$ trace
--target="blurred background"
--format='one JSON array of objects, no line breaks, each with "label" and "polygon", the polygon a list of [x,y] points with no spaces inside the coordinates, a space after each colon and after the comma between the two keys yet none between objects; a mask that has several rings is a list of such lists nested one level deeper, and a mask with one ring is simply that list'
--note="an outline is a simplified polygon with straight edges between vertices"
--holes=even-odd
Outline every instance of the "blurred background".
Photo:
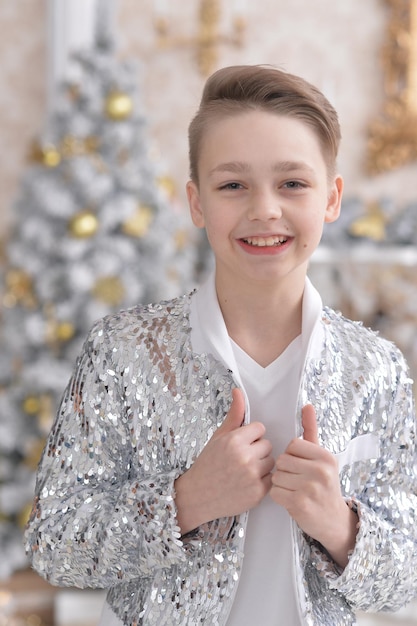
[{"label": "blurred background", "polygon": [[[417,366],[417,0],[256,0],[27,0],[0,3],[0,480],[0,626],[84,625],[96,623],[102,601],[102,593],[53,589],[28,570],[21,539],[33,494],[35,469],[50,425],[82,341],[94,319],[125,306],[173,296],[195,287],[212,264],[205,240],[190,225],[184,189],[188,178],[187,127],[197,107],[206,76],[219,67],[234,64],[271,64],[299,75],[319,86],[339,112],[343,136],[338,166],[345,179],[345,195],[341,220],[325,229],[322,245],[311,262],[310,275],[326,303],[380,331],[403,349],[415,378]],[[412,605],[393,616],[359,616],[361,625],[417,624],[417,609]]]}]

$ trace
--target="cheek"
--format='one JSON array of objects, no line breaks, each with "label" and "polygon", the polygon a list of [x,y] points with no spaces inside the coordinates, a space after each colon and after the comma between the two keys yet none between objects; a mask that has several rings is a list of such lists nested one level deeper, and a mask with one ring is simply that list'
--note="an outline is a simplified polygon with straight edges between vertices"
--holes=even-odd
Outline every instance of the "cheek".
[{"label": "cheek", "polygon": [[206,229],[215,235],[220,235],[227,230],[227,223],[225,218],[225,214],[215,210],[211,209],[210,207],[206,207],[204,214],[204,220]]},{"label": "cheek", "polygon": [[207,218],[205,224],[206,234],[209,242],[213,250],[217,251],[224,250],[229,244],[231,235],[230,231],[224,221],[220,219]]},{"label": "cheek", "polygon": [[207,219],[205,225],[207,236],[213,248],[214,247],[218,246],[221,242],[223,238],[221,229],[214,223]]},{"label": "cheek", "polygon": [[314,249],[320,242],[323,232],[324,223],[323,216],[320,212],[315,215],[310,215],[308,219],[304,221],[302,229],[302,235],[301,239],[303,248],[307,248]]}]

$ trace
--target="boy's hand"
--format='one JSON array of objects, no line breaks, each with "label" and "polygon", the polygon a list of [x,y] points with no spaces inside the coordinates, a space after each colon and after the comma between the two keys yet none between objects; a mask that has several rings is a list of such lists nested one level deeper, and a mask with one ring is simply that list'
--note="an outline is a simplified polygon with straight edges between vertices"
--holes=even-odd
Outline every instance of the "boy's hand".
[{"label": "boy's hand", "polygon": [[348,561],[348,553],[355,545],[358,518],[354,512],[350,510],[343,498],[341,493],[337,460],[331,453],[319,446],[316,417],[314,409],[310,404],[303,407],[302,420],[304,431],[303,439],[293,439],[284,453],[276,459],[276,471],[272,476],[271,498],[277,503],[284,506],[303,531],[321,543],[339,565],[345,567]]},{"label": "boy's hand", "polygon": [[245,405],[242,390],[234,389],[231,407],[223,423],[217,430],[189,470],[175,481],[177,517],[183,535],[205,522],[225,516],[234,516],[252,508],[258,504],[269,491],[271,487],[271,472],[275,464],[272,455],[272,444],[264,438],[266,428],[259,422],[243,425]]}]

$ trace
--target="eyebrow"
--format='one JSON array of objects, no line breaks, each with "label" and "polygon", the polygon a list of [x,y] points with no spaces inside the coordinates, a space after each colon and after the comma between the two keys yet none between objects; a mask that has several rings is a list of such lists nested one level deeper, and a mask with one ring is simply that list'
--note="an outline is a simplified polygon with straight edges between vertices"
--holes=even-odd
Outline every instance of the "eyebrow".
[{"label": "eyebrow", "polygon": [[313,174],[314,172],[313,168],[304,161],[282,161],[284,162],[279,162],[274,165],[273,170],[283,172],[302,171],[306,171]]},{"label": "eyebrow", "polygon": [[227,162],[219,164],[211,170],[210,169],[209,175],[221,172],[242,173],[248,172],[251,169],[248,163],[236,161],[231,162]]},{"label": "eyebrow", "polygon": [[[249,172],[251,168],[249,164],[245,162],[235,161],[217,164],[208,174],[212,175],[216,173],[228,172],[237,174]],[[276,172],[284,172],[303,171],[314,174],[313,168],[303,161],[281,161],[274,164],[272,169]]]}]

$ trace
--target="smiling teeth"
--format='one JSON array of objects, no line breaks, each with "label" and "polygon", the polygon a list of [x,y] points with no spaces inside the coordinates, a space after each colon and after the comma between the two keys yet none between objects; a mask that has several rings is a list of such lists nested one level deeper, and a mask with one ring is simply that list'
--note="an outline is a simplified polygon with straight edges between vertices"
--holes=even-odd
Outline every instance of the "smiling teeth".
[{"label": "smiling teeth", "polygon": [[251,237],[243,239],[247,244],[254,246],[262,247],[271,246],[276,246],[281,245],[288,240],[284,237],[272,236],[267,238],[259,237]]}]

